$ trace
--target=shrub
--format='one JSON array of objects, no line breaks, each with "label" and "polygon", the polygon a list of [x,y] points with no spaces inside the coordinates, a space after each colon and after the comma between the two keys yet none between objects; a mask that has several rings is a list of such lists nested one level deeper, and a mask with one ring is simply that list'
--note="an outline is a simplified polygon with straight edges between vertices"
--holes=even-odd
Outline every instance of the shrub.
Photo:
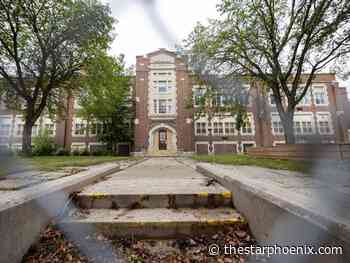
[{"label": "shrub", "polygon": [[92,154],[86,149],[84,151],[80,152],[80,155],[83,156],[88,156]]},{"label": "shrub", "polygon": [[96,150],[90,153],[94,156],[107,156],[112,154],[108,151],[104,150]]},{"label": "shrub", "polygon": [[81,154],[82,153],[78,150],[73,150],[72,153],[73,156],[80,156]]},{"label": "shrub", "polygon": [[54,151],[54,144],[53,140],[50,136],[48,130],[42,130],[44,131],[40,131],[39,135],[33,138],[33,145],[34,143],[33,151],[33,155],[40,156],[51,155]]},{"label": "shrub", "polygon": [[68,156],[70,155],[70,151],[63,148],[60,148],[56,150],[55,155],[58,156]]}]

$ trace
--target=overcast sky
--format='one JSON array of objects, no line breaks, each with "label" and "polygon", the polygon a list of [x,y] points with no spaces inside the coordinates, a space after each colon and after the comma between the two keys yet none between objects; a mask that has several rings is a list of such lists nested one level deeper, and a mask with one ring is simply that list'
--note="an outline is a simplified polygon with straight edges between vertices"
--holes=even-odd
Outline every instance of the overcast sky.
[{"label": "overcast sky", "polygon": [[[205,23],[208,18],[213,18],[217,17],[216,6],[219,0],[102,0],[102,2],[108,3],[111,7],[114,16],[118,21],[115,27],[116,37],[109,53],[116,55],[123,53],[126,57],[127,66],[135,64],[136,59],[136,55],[143,55],[161,48],[167,48],[173,50],[176,43],[181,43],[188,35],[198,21]],[[350,96],[350,80],[346,82],[340,81],[343,86],[347,85]]]}]

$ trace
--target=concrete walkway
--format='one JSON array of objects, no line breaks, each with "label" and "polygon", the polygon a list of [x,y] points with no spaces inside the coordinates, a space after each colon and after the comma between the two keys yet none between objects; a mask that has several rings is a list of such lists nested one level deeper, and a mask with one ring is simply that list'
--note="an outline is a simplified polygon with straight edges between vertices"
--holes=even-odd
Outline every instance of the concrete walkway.
[{"label": "concrete walkway", "polygon": [[195,169],[180,162],[175,158],[162,158],[149,159],[123,171],[110,175],[102,181],[84,188],[77,196],[76,203],[79,208],[69,219],[65,220],[65,227],[73,232],[84,232],[87,227],[94,227],[108,235],[146,238],[171,238],[176,236],[215,231],[225,226],[231,226],[245,223],[244,219],[233,209],[231,192],[199,173]]},{"label": "concrete walkway", "polygon": [[203,193],[203,195],[210,193],[224,193],[229,191],[218,184],[214,184],[207,186],[208,178],[199,173],[193,169],[179,162],[174,158],[152,158],[130,168],[120,172],[114,175],[110,175],[107,180],[85,188],[82,194],[93,194],[95,193],[108,195],[109,194],[127,195],[134,194],[142,195],[163,194],[182,194]]},{"label": "concrete walkway", "polygon": [[196,168],[210,178],[214,178],[231,190],[233,194],[234,205],[246,218],[255,237],[262,242],[271,244],[300,245],[311,244],[318,245],[341,245],[344,249],[344,258],[331,257],[331,261],[315,261],[311,262],[350,262],[350,216],[350,175],[338,174],[334,169],[334,173],[327,176],[320,176],[316,173],[309,175],[293,172],[246,166],[234,166],[204,163],[199,163]]}]

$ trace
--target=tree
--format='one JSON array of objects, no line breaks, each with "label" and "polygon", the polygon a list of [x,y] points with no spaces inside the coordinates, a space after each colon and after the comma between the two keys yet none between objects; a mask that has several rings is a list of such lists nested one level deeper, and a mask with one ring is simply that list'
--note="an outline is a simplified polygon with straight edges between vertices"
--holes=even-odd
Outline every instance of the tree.
[{"label": "tree", "polygon": [[235,122],[240,144],[240,130],[247,120],[247,116],[246,107],[249,102],[249,94],[250,90],[243,83],[249,83],[249,78],[245,78],[241,76],[229,75],[222,72],[218,72],[215,64],[211,63],[206,54],[193,52],[187,50],[181,46],[177,46],[177,52],[185,61],[193,75],[194,81],[198,84],[199,88],[195,89],[193,98],[190,98],[187,104],[187,108],[192,110],[195,121],[203,117],[207,120],[209,128],[208,129],[209,135],[208,133],[209,154],[213,153],[213,135],[212,131],[213,127],[212,119],[216,117],[218,118],[231,116],[235,116],[236,118]]},{"label": "tree", "polygon": [[247,120],[247,113],[245,109],[247,102],[248,101],[242,98],[247,98],[248,94],[245,96],[231,96],[233,95],[226,92],[234,89],[224,89],[225,85],[224,84],[220,90],[217,86],[208,85],[207,85],[199,80],[197,81],[202,84],[198,89],[194,91],[195,93],[194,99],[191,98],[190,102],[187,108],[193,110],[194,116],[195,121],[203,117],[207,120],[208,124],[208,136],[209,154],[213,154],[213,118],[224,118],[230,116],[236,116],[235,127],[238,132],[239,141],[238,143],[240,146],[240,130]]},{"label": "tree", "polygon": [[[265,85],[272,91],[285,132],[286,143],[292,144],[296,142],[293,130],[294,109],[308,91],[316,74],[334,62],[340,62],[347,57],[350,51],[350,2],[346,0],[256,0],[222,0],[217,9],[221,14],[221,19],[211,20],[208,26],[198,24],[187,40],[192,53],[199,54],[208,58],[208,62],[232,74],[239,74],[248,76]],[[285,97],[288,103],[282,103]]]},{"label": "tree", "polygon": [[99,54],[93,58],[91,58],[84,68],[84,73],[81,80],[81,84],[84,88],[80,94],[78,101],[82,108],[79,112],[79,115],[88,120],[87,132],[92,128],[99,131],[97,135],[100,140],[106,143],[115,152],[117,148],[117,143],[122,142],[131,141],[132,127],[131,125],[133,113],[130,95],[130,78],[128,70],[126,70],[123,55],[117,58],[111,57],[103,52],[99,52]]},{"label": "tree", "polygon": [[95,50],[106,49],[111,39],[110,33],[113,27],[113,20],[108,7],[95,0],[0,0],[0,74],[7,83],[3,87],[8,98],[7,103],[9,107],[13,105],[11,101],[16,100],[25,107],[15,109],[23,112],[25,122],[22,141],[23,151],[27,154],[31,154],[31,135],[33,126],[45,109],[55,110],[63,104],[63,98],[66,91],[77,87],[73,80],[78,78],[80,69],[87,59],[93,54]]}]

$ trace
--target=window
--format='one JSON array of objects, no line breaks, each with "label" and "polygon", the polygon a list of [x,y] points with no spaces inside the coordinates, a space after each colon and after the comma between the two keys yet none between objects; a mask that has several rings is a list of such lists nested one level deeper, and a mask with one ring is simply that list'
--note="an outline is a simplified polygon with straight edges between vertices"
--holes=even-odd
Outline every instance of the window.
[{"label": "window", "polygon": [[195,106],[199,106],[201,104],[201,100],[205,93],[205,90],[202,88],[197,88],[196,90],[195,88],[194,95],[194,100]]},{"label": "window", "polygon": [[281,121],[280,120],[278,121],[274,120],[276,121],[272,121],[272,124],[273,134],[282,134],[284,133],[284,129]]},{"label": "window", "polygon": [[303,121],[301,122],[302,126],[302,130],[303,134],[312,134],[313,132],[312,125],[311,121]]},{"label": "window", "polygon": [[330,115],[327,113],[323,114],[317,114],[318,124],[319,133],[322,134],[332,134],[331,122]]},{"label": "window", "polygon": [[294,124],[294,133],[297,134],[312,134],[313,132],[312,122],[310,121],[295,121]]},{"label": "window", "polygon": [[[309,89],[299,103],[299,105],[310,105],[311,103],[311,98],[310,91]],[[303,91],[303,88],[302,87],[298,89],[297,92],[297,98],[299,98],[299,97]]]},{"label": "window", "polygon": [[158,91],[159,93],[163,93],[168,91],[168,88],[167,81],[159,81],[158,84]]},{"label": "window", "polygon": [[75,135],[84,135],[85,133],[85,124],[81,123],[76,123],[75,126]]},{"label": "window", "polygon": [[206,130],[207,132],[206,127],[206,123],[204,122],[197,122],[196,125],[196,135],[205,135],[207,134]]},{"label": "window", "polygon": [[39,128],[37,124],[35,124],[32,128],[32,136],[37,136],[39,131],[39,129],[37,128]]},{"label": "window", "polygon": [[252,134],[253,131],[252,130],[251,122],[250,121],[246,121],[242,126],[241,130],[242,134]]},{"label": "window", "polygon": [[235,133],[235,123],[233,122],[225,122],[225,135],[234,135]]},{"label": "window", "polygon": [[212,102],[214,106],[221,106],[223,105],[222,100],[223,99],[222,95],[218,94],[217,93],[214,97]]},{"label": "window", "polygon": [[213,125],[214,129],[213,127],[213,135],[223,135],[223,123],[221,122],[214,122]]},{"label": "window", "polygon": [[167,113],[171,113],[172,111],[172,99],[168,99],[167,104]]},{"label": "window", "polygon": [[9,136],[10,134],[11,125],[9,124],[2,123],[1,125],[0,123],[0,136]]},{"label": "window", "polygon": [[53,124],[45,124],[45,128],[49,135],[54,135],[54,131],[55,125]]},{"label": "window", "polygon": [[167,101],[163,99],[161,100],[159,100],[159,113],[167,113]]},{"label": "window", "polygon": [[322,87],[314,87],[313,90],[314,99],[314,103],[317,105],[323,105],[328,104],[327,101],[327,96],[324,88]]},{"label": "window", "polygon": [[320,134],[329,134],[331,133],[330,126],[328,121],[320,121],[319,124],[319,130]]},{"label": "window", "polygon": [[103,129],[103,125],[100,123],[92,123],[90,126],[90,134],[93,135],[97,135],[102,134]]},{"label": "window", "polygon": [[302,132],[301,128],[301,124],[298,120],[297,122],[294,122],[294,133],[297,134],[301,134]]},{"label": "window", "polygon": [[154,83],[154,88],[156,88],[157,89],[159,93],[165,93],[170,91],[172,87],[171,88],[171,83],[173,83],[169,80],[158,80],[160,81],[156,81],[152,82]]},{"label": "window", "polygon": [[154,100],[153,102],[153,106],[154,114],[168,114],[172,113],[173,109],[173,103],[172,99],[162,99],[158,100]]},{"label": "window", "polygon": [[153,100],[153,105],[154,109],[153,109],[155,114],[159,112],[158,111],[157,108],[158,110],[157,104],[157,100]]}]

